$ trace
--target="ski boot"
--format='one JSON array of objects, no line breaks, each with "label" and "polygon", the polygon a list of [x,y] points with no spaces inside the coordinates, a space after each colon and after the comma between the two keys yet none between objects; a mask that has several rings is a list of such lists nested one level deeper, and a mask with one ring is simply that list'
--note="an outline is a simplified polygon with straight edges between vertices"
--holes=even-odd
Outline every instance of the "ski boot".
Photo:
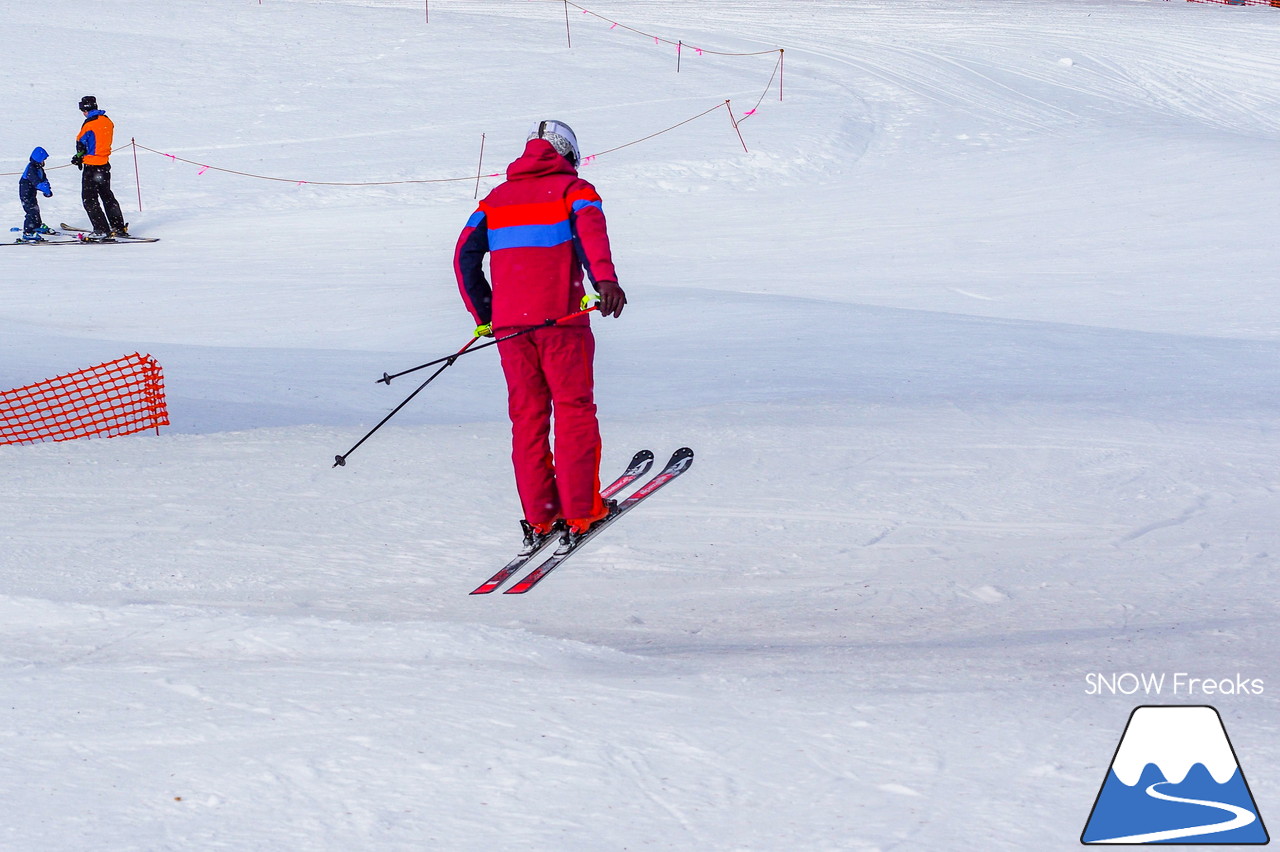
[{"label": "ski boot", "polygon": [[565,524],[564,530],[561,535],[557,552],[565,552],[576,547],[589,532],[598,525],[605,522],[617,514],[618,502],[612,499],[605,499],[603,512],[595,517],[569,520]]},{"label": "ski boot", "polygon": [[532,555],[560,531],[562,524],[560,520],[544,523],[534,524],[522,519],[520,523],[523,531],[523,544],[517,555],[524,556]]}]

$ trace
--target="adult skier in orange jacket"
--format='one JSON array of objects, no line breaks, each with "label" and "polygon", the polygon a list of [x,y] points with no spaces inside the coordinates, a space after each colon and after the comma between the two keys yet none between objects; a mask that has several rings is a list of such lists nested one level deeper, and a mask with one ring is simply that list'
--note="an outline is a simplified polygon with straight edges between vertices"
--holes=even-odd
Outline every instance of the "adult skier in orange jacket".
[{"label": "adult skier in orange jacket", "polygon": [[79,101],[79,109],[86,116],[76,140],[76,153],[71,162],[82,170],[82,203],[94,230],[88,239],[107,239],[113,236],[128,236],[120,206],[111,189],[109,159],[111,152],[114,128],[113,121],[98,107],[95,95],[86,95]]}]

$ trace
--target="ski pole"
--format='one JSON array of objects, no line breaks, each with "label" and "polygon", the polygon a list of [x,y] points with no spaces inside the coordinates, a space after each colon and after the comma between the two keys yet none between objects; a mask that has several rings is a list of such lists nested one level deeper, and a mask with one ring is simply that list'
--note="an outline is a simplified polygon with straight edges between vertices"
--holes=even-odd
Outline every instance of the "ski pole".
[{"label": "ski pole", "polygon": [[345,453],[335,456],[335,463],[332,467],[345,466],[347,457],[352,453],[406,405],[421,391],[462,355],[480,338],[473,336],[458,352],[439,360],[445,363],[438,369]]},{"label": "ski pole", "polygon": [[[476,351],[522,335],[528,334],[541,328],[553,326],[568,320],[583,316],[597,310],[597,304],[588,308],[554,319],[546,319],[539,325],[532,326],[492,340],[475,347],[472,351]],[[389,385],[393,379],[445,362],[451,362],[462,354],[467,348],[449,356],[445,356],[415,367],[393,374],[388,374],[384,372],[383,376],[375,381]]]}]

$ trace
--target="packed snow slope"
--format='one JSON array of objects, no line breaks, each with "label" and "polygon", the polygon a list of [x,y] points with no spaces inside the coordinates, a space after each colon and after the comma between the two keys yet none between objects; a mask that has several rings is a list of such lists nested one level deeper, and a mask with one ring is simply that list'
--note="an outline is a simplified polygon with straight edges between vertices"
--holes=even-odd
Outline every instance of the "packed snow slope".
[{"label": "packed snow slope", "polygon": [[[1264,819],[1280,820],[1279,638],[1280,308],[1275,230],[1280,183],[1280,11],[1266,8],[1125,0],[598,1],[587,15],[549,0],[136,0],[124,5],[70,0],[0,34],[11,77],[0,91],[0,169],[12,182],[37,144],[52,152],[47,222],[83,223],[72,156],[80,96],[92,93],[116,123],[115,186],[135,233],[161,237],[155,245],[11,248],[0,254],[0,388],[16,387],[140,350],[164,365],[173,425],[158,435],[0,448],[0,848],[16,850],[685,850],[1042,850],[1075,848],[1130,712],[1141,703],[1217,706]],[[418,385],[413,376],[382,386],[377,377],[457,350],[472,332],[450,274],[455,235],[539,118],[569,121],[592,160],[582,171],[602,192],[629,306],[620,319],[595,322],[606,477],[640,448],[697,450],[694,467],[526,596],[466,595],[515,551],[518,534],[501,377],[492,349],[460,360],[336,470],[330,465]],[[1095,694],[1096,676],[1165,675],[1160,693]],[[16,192],[3,209],[20,225]]]}]

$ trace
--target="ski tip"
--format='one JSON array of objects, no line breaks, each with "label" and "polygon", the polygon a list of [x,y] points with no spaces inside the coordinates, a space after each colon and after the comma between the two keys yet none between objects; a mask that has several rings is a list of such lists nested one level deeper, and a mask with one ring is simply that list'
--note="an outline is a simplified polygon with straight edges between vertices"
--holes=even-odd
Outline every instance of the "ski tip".
[{"label": "ski tip", "polygon": [[694,456],[694,451],[688,447],[682,447],[674,452],[666,466],[665,471],[669,473],[682,473],[691,466]]}]

